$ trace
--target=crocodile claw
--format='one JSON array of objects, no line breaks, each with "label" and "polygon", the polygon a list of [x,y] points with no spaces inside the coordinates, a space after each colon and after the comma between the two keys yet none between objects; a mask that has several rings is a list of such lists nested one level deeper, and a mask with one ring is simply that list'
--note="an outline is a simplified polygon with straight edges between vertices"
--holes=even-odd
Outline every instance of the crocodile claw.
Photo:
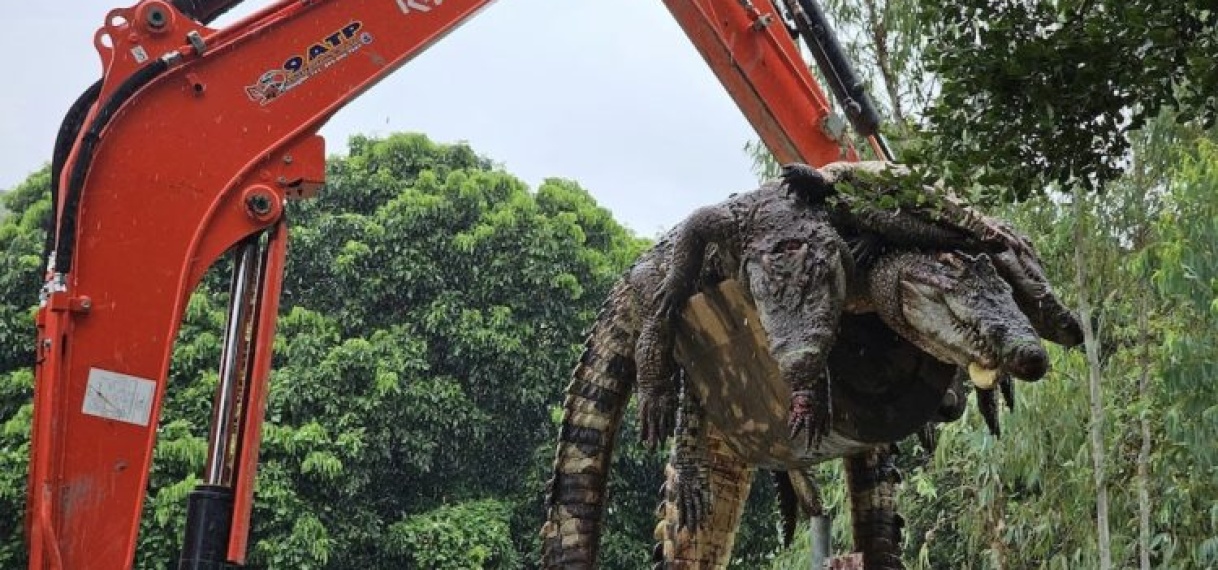
[{"label": "crocodile claw", "polygon": [[998,380],[998,384],[1004,403],[1009,411],[1014,411],[1015,401],[1015,390],[1014,383],[1010,375],[1005,370],[1000,373]]},{"label": "crocodile claw", "polygon": [[986,216],[979,216],[981,228],[979,238],[982,243],[990,246],[999,251],[1006,249],[1010,250],[1019,256],[1032,255],[1032,245],[1024,238],[1014,232],[1000,221]]},{"label": "crocodile claw", "polygon": [[938,440],[937,426],[933,423],[927,423],[918,430],[916,435],[921,446],[927,456],[933,456],[937,448]]},{"label": "crocodile claw", "polygon": [[692,295],[692,291],[688,285],[676,284],[669,284],[667,278],[653,296],[653,302],[656,307],[656,315],[660,318],[666,319],[670,322],[674,322],[689,299]]},{"label": "crocodile claw", "polygon": [[792,392],[789,423],[791,439],[797,438],[803,431],[807,430],[807,449],[819,446],[823,438],[829,433],[831,412],[829,398],[826,390],[817,390],[797,390]]},{"label": "crocodile claw", "polygon": [[870,267],[875,261],[884,252],[882,239],[873,234],[866,234],[850,242],[850,250],[852,258],[856,267]]}]

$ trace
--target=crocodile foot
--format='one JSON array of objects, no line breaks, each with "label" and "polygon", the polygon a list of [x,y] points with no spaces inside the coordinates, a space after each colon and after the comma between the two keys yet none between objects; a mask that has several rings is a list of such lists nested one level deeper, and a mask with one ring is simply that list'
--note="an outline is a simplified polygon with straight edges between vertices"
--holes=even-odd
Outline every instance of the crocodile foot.
[{"label": "crocodile foot", "polygon": [[782,165],[781,177],[788,194],[793,194],[809,203],[819,203],[835,191],[834,186],[828,182],[825,176],[821,171],[810,165],[796,162]]},{"label": "crocodile foot", "polygon": [[850,240],[849,245],[852,258],[856,267],[861,268],[870,268],[874,263],[884,252],[884,245],[881,237],[874,234],[866,234],[854,239]]},{"label": "crocodile foot", "polygon": [[830,432],[831,409],[827,383],[821,383],[821,385],[811,390],[796,390],[792,392],[791,400],[789,425],[791,438],[795,439],[804,431],[808,431],[807,444],[808,449],[819,446],[820,442]]},{"label": "crocodile foot", "polygon": [[1000,220],[988,216],[977,214],[974,220],[974,229],[980,242],[989,247],[996,253],[1009,249],[1018,256],[1024,256],[1033,254],[1032,245],[1024,238],[1016,233]]},{"label": "crocodile foot", "polygon": [[652,303],[655,308],[655,317],[666,321],[670,324],[675,323],[688,301],[694,295],[694,280],[696,275],[683,275],[678,271],[670,271],[661,282],[652,297]]},{"label": "crocodile foot", "polygon": [[641,398],[639,412],[641,429],[640,442],[650,451],[654,451],[658,444],[674,433],[677,398],[671,394],[661,394],[651,397]]}]

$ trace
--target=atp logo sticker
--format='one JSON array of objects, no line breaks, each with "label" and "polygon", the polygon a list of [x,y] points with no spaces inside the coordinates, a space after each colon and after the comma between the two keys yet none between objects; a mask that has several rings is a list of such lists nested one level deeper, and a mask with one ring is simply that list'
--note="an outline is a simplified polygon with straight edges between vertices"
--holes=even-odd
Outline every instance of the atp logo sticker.
[{"label": "atp logo sticker", "polygon": [[264,72],[254,84],[245,87],[245,91],[250,100],[265,106],[277,98],[372,42],[373,38],[371,34],[362,30],[363,24],[359,21],[354,21],[322,39],[309,45],[303,53],[295,54],[285,60],[281,67]]}]

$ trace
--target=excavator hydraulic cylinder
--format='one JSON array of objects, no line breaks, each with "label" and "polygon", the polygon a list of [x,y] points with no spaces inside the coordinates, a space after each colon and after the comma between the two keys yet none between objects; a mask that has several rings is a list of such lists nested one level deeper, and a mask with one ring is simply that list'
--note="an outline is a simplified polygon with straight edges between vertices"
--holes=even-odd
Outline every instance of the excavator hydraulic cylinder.
[{"label": "excavator hydraulic cylinder", "polygon": [[190,493],[188,500],[185,538],[178,566],[178,570],[218,570],[229,567],[227,563],[228,540],[232,521],[233,491],[229,487],[217,485],[200,485]]}]

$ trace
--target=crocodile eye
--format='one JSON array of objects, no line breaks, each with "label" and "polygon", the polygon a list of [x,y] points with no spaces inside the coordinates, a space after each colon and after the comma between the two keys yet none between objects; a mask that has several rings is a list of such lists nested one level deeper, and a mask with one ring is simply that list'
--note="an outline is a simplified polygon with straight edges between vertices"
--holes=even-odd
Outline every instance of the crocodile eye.
[{"label": "crocodile eye", "polygon": [[777,244],[773,250],[774,253],[792,252],[800,249],[805,245],[803,241],[799,240],[791,239],[789,240],[785,240]]}]

